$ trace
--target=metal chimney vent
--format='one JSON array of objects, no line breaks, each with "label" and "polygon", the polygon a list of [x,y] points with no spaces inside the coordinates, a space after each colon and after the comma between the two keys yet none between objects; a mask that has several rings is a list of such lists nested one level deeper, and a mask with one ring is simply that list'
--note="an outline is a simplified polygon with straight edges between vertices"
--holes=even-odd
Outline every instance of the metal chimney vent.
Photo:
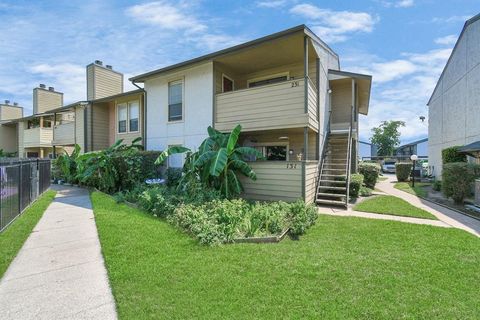
[{"label": "metal chimney vent", "polygon": [[106,68],[111,70],[114,68],[110,65],[106,65]]},{"label": "metal chimney vent", "polygon": [[100,66],[104,65],[102,64],[104,63],[100,60],[95,60],[95,64],[96,64]]},{"label": "metal chimney vent", "polygon": [[48,90],[53,92],[54,91],[54,87],[48,87]]},{"label": "metal chimney vent", "polygon": [[14,106],[18,106],[18,103],[16,102],[13,103]]},{"label": "metal chimney vent", "polygon": [[11,100],[6,100],[4,101],[6,105],[9,105],[10,101]]},{"label": "metal chimney vent", "polygon": [[39,87],[43,89],[47,88],[46,87],[46,85],[44,84],[40,84]]}]

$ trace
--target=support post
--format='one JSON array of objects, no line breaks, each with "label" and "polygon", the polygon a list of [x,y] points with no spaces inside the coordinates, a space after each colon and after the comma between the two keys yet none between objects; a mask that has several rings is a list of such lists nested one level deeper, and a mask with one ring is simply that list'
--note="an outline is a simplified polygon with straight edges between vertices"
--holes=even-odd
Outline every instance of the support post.
[{"label": "support post", "polygon": [[305,101],[304,109],[305,113],[308,113],[308,88],[309,84],[308,69],[308,38],[306,35],[304,38],[304,103]]}]

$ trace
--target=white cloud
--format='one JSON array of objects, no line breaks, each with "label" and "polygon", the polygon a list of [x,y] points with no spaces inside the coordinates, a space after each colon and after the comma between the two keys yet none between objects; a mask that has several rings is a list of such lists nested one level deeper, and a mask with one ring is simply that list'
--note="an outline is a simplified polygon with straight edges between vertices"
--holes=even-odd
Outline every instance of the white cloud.
[{"label": "white cloud", "polygon": [[395,7],[402,8],[410,7],[414,6],[414,0],[399,0],[401,1],[396,1],[394,4]]},{"label": "white cloud", "polygon": [[313,31],[319,35],[324,40],[331,43],[345,41],[350,34],[361,32],[368,33],[372,31],[374,26],[378,19],[374,18],[370,14],[363,12],[339,11],[335,11],[327,9],[323,9],[310,4],[300,4],[293,7],[290,11],[291,13],[311,19],[312,27]]},{"label": "white cloud", "polygon": [[287,3],[287,1],[285,0],[272,0],[268,1],[257,1],[256,4],[258,7],[269,8],[277,8],[285,6]]},{"label": "white cloud", "polygon": [[433,41],[437,44],[450,46],[455,44],[457,40],[457,36],[453,34],[451,35],[449,35],[442,37],[437,38]]},{"label": "white cloud", "polygon": [[129,7],[126,11],[127,14],[138,20],[164,29],[173,30],[185,30],[191,32],[197,32],[206,30],[208,28],[202,23],[192,14],[188,12],[188,5],[180,3],[176,4],[172,4],[165,1],[156,1]]},{"label": "white cloud", "polygon": [[474,14],[470,15],[455,15],[448,17],[434,17],[431,21],[431,22],[438,23],[449,23],[464,22],[474,16]]}]

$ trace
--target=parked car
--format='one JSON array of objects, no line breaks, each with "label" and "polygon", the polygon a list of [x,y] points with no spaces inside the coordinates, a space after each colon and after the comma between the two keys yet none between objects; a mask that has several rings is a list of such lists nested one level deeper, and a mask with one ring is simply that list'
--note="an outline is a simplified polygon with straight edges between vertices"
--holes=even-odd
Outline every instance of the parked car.
[{"label": "parked car", "polygon": [[385,173],[395,173],[395,161],[391,160],[387,160],[383,162],[382,168],[382,172]]}]

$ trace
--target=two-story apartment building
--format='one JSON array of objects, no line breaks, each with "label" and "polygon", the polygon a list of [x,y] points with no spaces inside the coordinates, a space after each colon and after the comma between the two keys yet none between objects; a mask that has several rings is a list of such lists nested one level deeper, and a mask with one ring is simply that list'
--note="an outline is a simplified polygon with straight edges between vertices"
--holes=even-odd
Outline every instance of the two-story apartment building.
[{"label": "two-story apartment building", "polygon": [[480,140],[480,21],[480,14],[467,20],[430,98],[427,104],[429,108],[428,150],[429,164],[432,174],[439,178],[442,173],[442,150],[448,147],[467,145]]},{"label": "two-story apartment building", "polygon": [[[367,114],[368,110],[371,81],[370,76],[340,71],[339,56],[305,26],[293,28],[207,55],[130,78],[134,84],[143,83],[147,102],[145,114],[146,123],[144,135],[147,150],[163,150],[169,146],[180,144],[195,150],[206,137],[206,127],[211,126],[223,132],[229,132],[238,124],[242,124],[241,145],[255,147],[265,155],[267,161],[251,162],[258,177],[257,181],[244,180],[245,196],[252,199],[272,200],[276,199],[291,200],[302,198],[309,202],[344,205],[348,199],[348,183],[344,181],[356,167],[358,132],[358,113]],[[182,157],[171,157],[169,166],[182,166]]]}]

